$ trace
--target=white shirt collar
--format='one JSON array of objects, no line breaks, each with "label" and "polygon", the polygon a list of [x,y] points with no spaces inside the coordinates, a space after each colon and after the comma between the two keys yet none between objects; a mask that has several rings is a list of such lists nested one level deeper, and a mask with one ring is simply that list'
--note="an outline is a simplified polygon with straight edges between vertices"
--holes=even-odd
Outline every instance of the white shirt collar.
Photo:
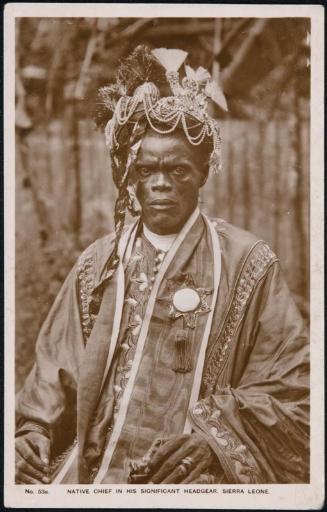
[{"label": "white shirt collar", "polygon": [[144,235],[151,244],[158,250],[160,250],[164,252],[168,252],[170,248],[177,236],[177,234],[167,235],[159,235],[150,231],[144,224],[143,227],[143,231]]}]

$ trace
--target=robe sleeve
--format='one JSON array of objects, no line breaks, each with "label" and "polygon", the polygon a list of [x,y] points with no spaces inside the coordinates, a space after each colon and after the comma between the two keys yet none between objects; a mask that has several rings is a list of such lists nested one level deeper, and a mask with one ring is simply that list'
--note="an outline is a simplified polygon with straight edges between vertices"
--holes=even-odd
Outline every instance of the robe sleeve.
[{"label": "robe sleeve", "polygon": [[22,388],[16,396],[17,435],[30,431],[38,431],[50,437],[53,445],[60,440],[59,432],[65,426],[66,438],[74,435],[76,420],[76,395],[79,367],[84,350],[85,343],[82,330],[81,313],[79,301],[78,271],[79,265],[75,265],[65,281],[41,329],[36,345],[36,358],[35,363]]},{"label": "robe sleeve", "polygon": [[309,482],[309,368],[307,335],[303,320],[296,307],[280,270],[279,264],[276,260],[269,268],[256,287],[249,303],[242,323],[234,353],[233,363],[238,374],[237,379],[231,379],[232,384],[225,387],[217,386],[213,393],[198,402],[191,412],[194,429],[204,436],[216,454],[225,475],[226,483],[292,483]]}]

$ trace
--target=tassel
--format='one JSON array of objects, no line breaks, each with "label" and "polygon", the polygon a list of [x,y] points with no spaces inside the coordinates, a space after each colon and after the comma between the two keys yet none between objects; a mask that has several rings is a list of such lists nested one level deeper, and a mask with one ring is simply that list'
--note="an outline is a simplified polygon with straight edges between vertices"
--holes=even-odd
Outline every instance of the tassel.
[{"label": "tassel", "polygon": [[158,48],[151,51],[154,56],[166,70],[167,72],[178,71],[178,70],[185,60],[188,54],[188,53],[182,50],[174,49]]},{"label": "tassel", "polygon": [[192,366],[191,355],[190,344],[187,332],[185,329],[181,329],[176,332],[175,339],[175,358],[173,370],[179,373],[186,373],[192,371]]}]

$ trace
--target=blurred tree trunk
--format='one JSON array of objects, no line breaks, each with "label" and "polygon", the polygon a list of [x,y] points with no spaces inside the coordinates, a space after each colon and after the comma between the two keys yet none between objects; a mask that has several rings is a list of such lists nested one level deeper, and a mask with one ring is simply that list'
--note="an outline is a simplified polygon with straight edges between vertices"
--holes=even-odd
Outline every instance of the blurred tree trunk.
[{"label": "blurred tree trunk", "polygon": [[292,156],[293,163],[294,183],[293,199],[294,211],[296,212],[294,221],[297,234],[296,238],[299,242],[298,247],[295,248],[294,255],[298,250],[297,258],[299,265],[298,295],[308,298],[308,291],[309,287],[308,282],[308,243],[305,243],[306,239],[306,224],[308,220],[305,213],[305,203],[308,199],[305,196],[305,179],[303,170],[302,143],[302,123],[300,105],[300,98],[297,90],[298,84],[298,80],[294,78],[291,98],[292,102],[292,122],[291,139],[293,158]]},{"label": "blurred tree trunk", "polygon": [[65,121],[65,132],[71,148],[68,167],[70,176],[69,176],[71,196],[71,200],[67,204],[68,211],[66,213],[68,217],[67,222],[72,235],[75,240],[77,247],[79,247],[82,216],[81,191],[80,157],[78,116],[77,109],[77,105],[75,100],[71,100],[67,106],[64,117]]}]

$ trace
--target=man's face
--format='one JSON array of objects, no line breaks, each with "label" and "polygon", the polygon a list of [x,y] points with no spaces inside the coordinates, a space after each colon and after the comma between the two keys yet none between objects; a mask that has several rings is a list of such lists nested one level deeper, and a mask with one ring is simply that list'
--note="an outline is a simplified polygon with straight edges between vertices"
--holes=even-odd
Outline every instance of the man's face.
[{"label": "man's face", "polygon": [[206,165],[198,150],[187,141],[182,134],[161,135],[149,130],[142,141],[133,170],[132,179],[136,187],[136,195],[142,209],[142,220],[151,231],[161,235],[178,233],[197,206],[199,189],[206,182]]}]

